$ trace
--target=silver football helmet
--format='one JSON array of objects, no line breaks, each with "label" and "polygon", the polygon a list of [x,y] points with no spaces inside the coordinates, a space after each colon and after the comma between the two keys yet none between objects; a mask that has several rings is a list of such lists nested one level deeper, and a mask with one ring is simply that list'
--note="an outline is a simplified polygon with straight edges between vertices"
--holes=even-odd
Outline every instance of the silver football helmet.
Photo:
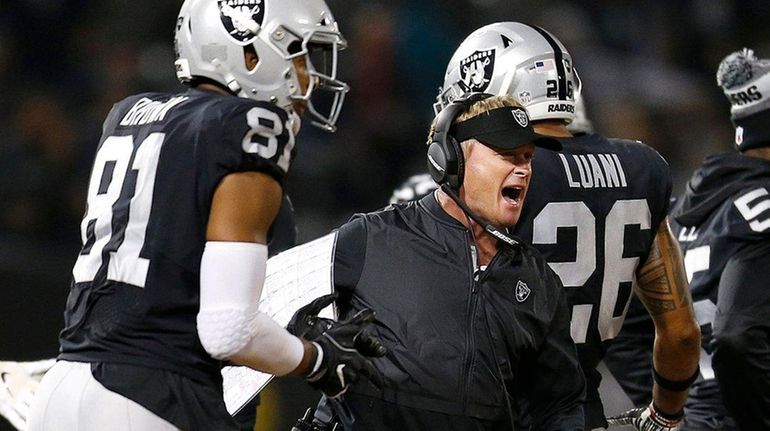
[{"label": "silver football helmet", "polygon": [[497,95],[510,95],[516,98],[527,110],[532,120],[553,119],[562,119],[569,123],[575,116],[575,101],[579,94],[581,86],[580,80],[573,66],[571,57],[562,43],[550,33],[538,27],[516,22],[499,22],[479,28],[468,36],[456,50],[447,67],[443,85],[433,109],[437,112],[457,98],[472,92],[482,92]]},{"label": "silver football helmet", "polygon": [[[175,39],[177,59],[175,63],[177,77],[181,82],[190,84],[196,77],[204,77],[226,86],[237,96],[271,102],[291,111],[293,102],[303,101],[313,124],[333,132],[345,95],[349,89],[347,84],[336,78],[338,51],[345,48],[347,43],[340,32],[336,21],[323,0],[185,0],[180,10],[176,25]],[[319,113],[310,99],[316,89],[332,92],[331,106],[326,114]],[[304,56],[310,83],[304,93],[292,59]],[[249,45],[253,46],[259,61],[252,70],[248,70],[244,58],[244,49],[250,49]],[[313,61],[319,53],[327,55],[323,62]]]}]

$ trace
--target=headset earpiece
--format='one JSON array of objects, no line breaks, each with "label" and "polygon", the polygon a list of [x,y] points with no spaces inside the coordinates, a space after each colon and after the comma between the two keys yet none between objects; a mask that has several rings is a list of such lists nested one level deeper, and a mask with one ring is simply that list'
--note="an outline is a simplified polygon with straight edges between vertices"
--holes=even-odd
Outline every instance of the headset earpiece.
[{"label": "headset earpiece", "polygon": [[457,191],[463,183],[464,173],[464,157],[460,144],[450,133],[451,127],[455,120],[459,116],[475,103],[492,96],[486,93],[473,93],[465,97],[454,101],[439,112],[436,118],[434,131],[428,149],[428,170],[433,180],[441,186],[445,184]]}]

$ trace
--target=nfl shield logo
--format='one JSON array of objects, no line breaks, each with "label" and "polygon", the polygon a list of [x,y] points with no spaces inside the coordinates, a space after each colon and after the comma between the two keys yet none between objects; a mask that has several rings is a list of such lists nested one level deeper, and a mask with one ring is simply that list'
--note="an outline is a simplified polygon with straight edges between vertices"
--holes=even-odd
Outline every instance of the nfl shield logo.
[{"label": "nfl shield logo", "polygon": [[527,299],[531,292],[531,291],[527,284],[520,280],[517,283],[515,292],[516,300],[521,303],[522,303]]},{"label": "nfl shield logo", "polygon": [[521,91],[518,96],[519,101],[524,105],[526,105],[530,103],[532,99],[531,98],[531,94],[530,92],[525,90],[526,91]]},{"label": "nfl shield logo", "polygon": [[237,41],[245,44],[250,42],[257,36],[255,32],[250,29],[252,22],[257,24],[257,26],[261,26],[264,18],[263,0],[219,0],[218,4],[220,11],[220,17],[221,21],[229,35]]},{"label": "nfl shield logo", "polygon": [[472,54],[460,62],[460,77],[462,82],[473,92],[481,92],[485,91],[491,79],[494,68],[495,56],[495,49],[489,49],[487,50],[476,51]]}]

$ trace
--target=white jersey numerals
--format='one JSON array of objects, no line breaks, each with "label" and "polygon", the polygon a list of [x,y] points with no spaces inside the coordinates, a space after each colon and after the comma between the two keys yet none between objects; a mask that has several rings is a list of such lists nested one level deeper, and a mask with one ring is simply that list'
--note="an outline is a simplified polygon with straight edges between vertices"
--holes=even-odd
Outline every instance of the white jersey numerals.
[{"label": "white jersey numerals", "polygon": [[[604,244],[597,244],[596,218],[584,202],[554,202],[547,204],[534,220],[533,244],[557,244],[558,229],[568,227],[576,228],[577,232],[575,262],[549,262],[550,266],[560,278],[565,287],[582,287],[596,270],[597,254],[597,247],[604,247],[604,271],[602,279],[602,289],[598,317],[598,331],[602,340],[613,339],[620,330],[628,304],[626,303],[622,314],[617,317],[612,316],[617,303],[620,284],[624,282],[636,283],[635,271],[639,263],[639,257],[623,257],[623,248],[626,226],[638,225],[641,230],[650,229],[651,215],[647,201],[643,199],[636,200],[619,200],[614,204],[605,220]],[[577,304],[572,307],[571,335],[575,343],[585,343],[593,304]]]},{"label": "white jersey numerals", "polygon": [[[708,270],[710,263],[710,246],[706,245],[693,248],[685,252],[684,261],[685,268],[689,283],[695,274],[695,273]],[[693,303],[694,312],[699,325],[708,329],[713,325],[717,308],[713,301],[709,297]],[[712,355],[701,347],[700,359],[699,360],[700,372],[704,379],[713,379],[715,376],[712,365]],[[711,331],[701,330],[705,333]]]},{"label": "white jersey numerals", "polygon": [[279,137],[285,134],[288,140],[285,145],[281,154],[276,163],[284,172],[288,171],[291,158],[291,153],[295,143],[294,133],[291,129],[291,124],[289,120],[284,124],[277,113],[261,107],[255,107],[248,111],[246,117],[250,129],[242,140],[242,150],[248,153],[257,154],[263,158],[268,159],[272,159],[277,153],[279,149]]},{"label": "white jersey numerals", "polygon": [[770,229],[770,200],[770,193],[764,188],[759,188],[746,194],[735,200],[734,205],[749,224],[750,228],[756,232],[762,232]]},{"label": "white jersey numerals", "polygon": [[[165,135],[161,133],[150,134],[137,148],[133,136],[112,136],[106,139],[97,153],[88,189],[87,212],[81,224],[81,234],[84,246],[73,268],[73,276],[76,283],[93,281],[107,257],[108,263],[106,276],[108,280],[122,282],[144,288],[150,261],[139,256],[144,244],[160,152]],[[113,223],[119,216],[126,223]]]}]

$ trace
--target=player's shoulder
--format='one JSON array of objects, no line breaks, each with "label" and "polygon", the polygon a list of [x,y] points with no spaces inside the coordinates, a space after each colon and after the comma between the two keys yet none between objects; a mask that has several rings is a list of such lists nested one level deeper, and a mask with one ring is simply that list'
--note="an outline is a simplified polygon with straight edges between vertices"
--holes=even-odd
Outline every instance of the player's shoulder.
[{"label": "player's shoulder", "polygon": [[642,160],[645,160],[655,165],[664,166],[668,169],[668,163],[662,155],[657,150],[650,146],[639,140],[619,138],[608,138],[606,139],[610,146],[614,148],[619,152],[629,157]]},{"label": "player's shoulder", "polygon": [[612,157],[624,162],[630,166],[638,166],[647,168],[656,167],[668,170],[668,164],[661,154],[653,148],[638,140],[611,137],[607,137],[596,133],[561,139],[566,153],[604,155]]},{"label": "player's shoulder", "polygon": [[169,117],[176,115],[175,111],[179,110],[189,98],[183,93],[144,92],[128,96],[121,100],[114,103],[104,123],[105,129],[114,130],[139,127],[149,124],[153,125],[166,122]]},{"label": "player's shoulder", "polygon": [[629,178],[647,178],[647,184],[651,183],[659,185],[665,189],[670,189],[671,183],[671,172],[669,164],[666,160],[657,150],[650,146],[639,140],[616,138],[605,138],[610,153],[617,155]]},{"label": "player's shoulder", "polygon": [[272,123],[279,121],[282,125],[290,118],[287,110],[268,102],[239,97],[202,90],[191,90],[190,94],[197,99],[196,109],[200,109],[207,119],[210,119],[209,124],[227,125],[234,122],[246,124],[253,123],[258,125],[261,123],[268,127],[264,127],[266,131],[275,129]]},{"label": "player's shoulder", "polygon": [[292,115],[285,109],[270,103],[203,90],[193,90],[188,91],[193,100],[189,107],[196,111],[189,113],[185,123],[189,133],[193,134],[197,142],[204,144],[209,160],[215,165],[224,167],[228,171],[264,171],[277,178],[281,178],[286,174],[294,154],[295,140],[295,132],[299,125],[297,117]]}]

